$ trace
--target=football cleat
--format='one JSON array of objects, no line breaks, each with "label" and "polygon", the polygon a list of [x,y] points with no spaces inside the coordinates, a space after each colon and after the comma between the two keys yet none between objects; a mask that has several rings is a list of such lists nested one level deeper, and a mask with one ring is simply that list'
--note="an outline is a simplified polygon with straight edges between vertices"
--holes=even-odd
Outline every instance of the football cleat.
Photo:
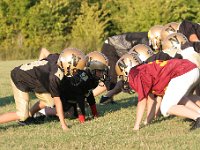
[{"label": "football cleat", "polygon": [[198,117],[192,126],[190,130],[194,130],[195,129],[200,128],[200,117]]},{"label": "football cleat", "polygon": [[102,96],[100,100],[100,103],[98,104],[103,105],[110,103],[111,104],[115,104],[117,103],[112,100],[114,99],[106,96]]},{"label": "football cleat", "polygon": [[38,124],[42,123],[38,120],[32,117],[27,118],[25,121],[18,121],[18,124],[22,126],[25,126],[33,124]]}]

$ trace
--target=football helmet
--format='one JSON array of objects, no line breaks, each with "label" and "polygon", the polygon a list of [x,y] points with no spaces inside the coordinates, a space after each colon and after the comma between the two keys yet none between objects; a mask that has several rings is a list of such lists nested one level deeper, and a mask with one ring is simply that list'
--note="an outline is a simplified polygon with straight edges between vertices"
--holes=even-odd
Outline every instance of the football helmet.
[{"label": "football helmet", "polygon": [[91,74],[95,77],[97,77],[96,74],[96,70],[101,71],[103,72],[103,76],[99,79],[102,81],[104,81],[108,75],[108,68],[109,70],[108,63],[108,58],[103,54],[97,51],[92,51],[94,52],[90,52],[90,53],[86,55],[87,64],[86,62],[86,68],[90,70]]},{"label": "football helmet", "polygon": [[173,33],[177,33],[177,31],[179,28],[179,23],[175,22],[170,22],[172,23],[169,23],[165,25],[164,26],[161,32],[161,40],[164,41],[167,36]]},{"label": "football helmet", "polygon": [[127,81],[128,79],[128,75],[131,68],[142,63],[140,59],[139,59],[137,55],[132,55],[128,53],[126,54],[124,54],[117,62],[115,68],[117,74],[119,79],[122,80]]},{"label": "football helmet", "polygon": [[160,49],[161,43],[161,31],[163,27],[162,25],[156,25],[152,27],[151,27],[149,31],[148,32],[148,36],[150,44],[151,46],[152,44],[153,49],[157,50]]},{"label": "football helmet", "polygon": [[83,70],[85,67],[86,63],[86,59],[84,54],[81,50],[74,48],[67,48],[63,50],[60,54],[58,61],[58,65],[63,69],[64,69],[64,71],[65,75],[69,76],[73,76],[74,74],[78,69]]},{"label": "football helmet", "polygon": [[141,61],[145,61],[151,56],[154,54],[153,50],[148,46],[144,44],[138,44],[135,46],[131,49],[130,49],[128,53],[132,55],[137,55],[140,59]]},{"label": "football helmet", "polygon": [[187,41],[188,43],[188,40],[183,34],[179,33],[173,33],[169,35],[168,35],[165,40],[164,40],[162,45],[163,51],[166,50],[174,49],[181,50],[181,45],[186,43]]}]

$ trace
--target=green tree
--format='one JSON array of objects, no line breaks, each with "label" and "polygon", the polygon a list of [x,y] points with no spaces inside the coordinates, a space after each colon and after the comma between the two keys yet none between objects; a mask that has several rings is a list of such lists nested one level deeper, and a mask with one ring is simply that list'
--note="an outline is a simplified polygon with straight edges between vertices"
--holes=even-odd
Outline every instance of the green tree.
[{"label": "green tree", "polygon": [[102,43],[103,40],[107,33],[103,31],[106,27],[107,23],[109,20],[106,16],[108,12],[108,11],[105,10],[105,5],[102,5],[100,9],[99,7],[100,7],[99,3],[95,3],[90,6],[88,5],[87,1],[83,1],[81,5],[81,13],[78,17],[74,23],[71,36],[71,44],[70,46],[79,48],[83,50],[86,53],[90,51],[97,50],[101,47]]},{"label": "green tree", "polygon": [[192,1],[182,0],[177,1],[175,0],[150,0],[152,1],[146,0],[134,0],[136,1],[130,0],[121,1],[115,0],[109,0],[107,7],[110,11],[110,15],[111,21],[110,25],[113,27],[114,26],[109,33],[114,34],[118,34],[126,32],[148,31],[151,26],[158,24],[163,25],[170,22],[175,21],[179,22],[185,19],[196,22],[199,20],[199,13],[200,5],[198,0],[190,0]]}]

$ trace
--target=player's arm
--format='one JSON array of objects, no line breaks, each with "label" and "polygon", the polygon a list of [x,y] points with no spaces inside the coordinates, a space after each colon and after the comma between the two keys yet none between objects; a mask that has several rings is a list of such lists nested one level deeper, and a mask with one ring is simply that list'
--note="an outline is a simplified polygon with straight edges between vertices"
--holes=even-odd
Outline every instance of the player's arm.
[{"label": "player's arm", "polygon": [[65,122],[64,117],[64,113],[62,103],[60,97],[60,90],[59,92],[60,86],[60,78],[56,77],[59,76],[59,72],[54,73],[56,74],[51,74],[49,78],[50,82],[51,80],[49,88],[50,90],[51,96],[53,97],[54,103],[56,107],[56,111],[57,115],[58,116],[63,130],[67,130],[68,128]]},{"label": "player's arm", "polygon": [[58,116],[63,130],[67,130],[68,128],[65,122],[64,117],[64,113],[61,100],[60,97],[54,97],[54,99],[53,97],[56,108],[57,116]]},{"label": "player's arm", "polygon": [[86,97],[87,101],[89,104],[92,114],[94,118],[98,117],[98,112],[97,111],[95,99],[93,94],[92,91],[88,97]]},{"label": "player's arm", "polygon": [[156,107],[156,102],[155,97],[151,92],[148,96],[147,105],[147,117],[145,122],[144,123],[144,124],[148,124],[149,123],[154,119],[155,115]]},{"label": "player's arm", "polygon": [[139,130],[141,121],[142,121],[142,119],[145,109],[147,101],[147,98],[143,98],[142,100],[138,102],[137,106],[136,119],[134,127],[134,130]]},{"label": "player's arm", "polygon": [[50,51],[45,48],[43,48],[40,50],[39,59],[40,60],[41,60],[45,58],[50,54],[51,54]]},{"label": "player's arm", "polygon": [[78,116],[80,123],[84,123],[85,121],[85,100],[84,96],[80,96],[80,94],[77,98],[77,108]]}]

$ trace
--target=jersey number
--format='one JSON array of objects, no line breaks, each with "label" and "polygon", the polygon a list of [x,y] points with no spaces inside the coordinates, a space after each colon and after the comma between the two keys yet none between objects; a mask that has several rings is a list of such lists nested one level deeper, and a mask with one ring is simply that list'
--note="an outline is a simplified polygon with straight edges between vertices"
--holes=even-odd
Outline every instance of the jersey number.
[{"label": "jersey number", "polygon": [[164,61],[156,60],[156,64],[160,65],[160,67],[162,67],[166,65],[167,63],[167,61]]},{"label": "jersey number", "polygon": [[36,61],[22,65],[20,68],[20,69],[25,71],[33,69],[33,67],[43,66],[44,65],[48,63],[48,61],[44,60],[40,60],[42,61]]}]

